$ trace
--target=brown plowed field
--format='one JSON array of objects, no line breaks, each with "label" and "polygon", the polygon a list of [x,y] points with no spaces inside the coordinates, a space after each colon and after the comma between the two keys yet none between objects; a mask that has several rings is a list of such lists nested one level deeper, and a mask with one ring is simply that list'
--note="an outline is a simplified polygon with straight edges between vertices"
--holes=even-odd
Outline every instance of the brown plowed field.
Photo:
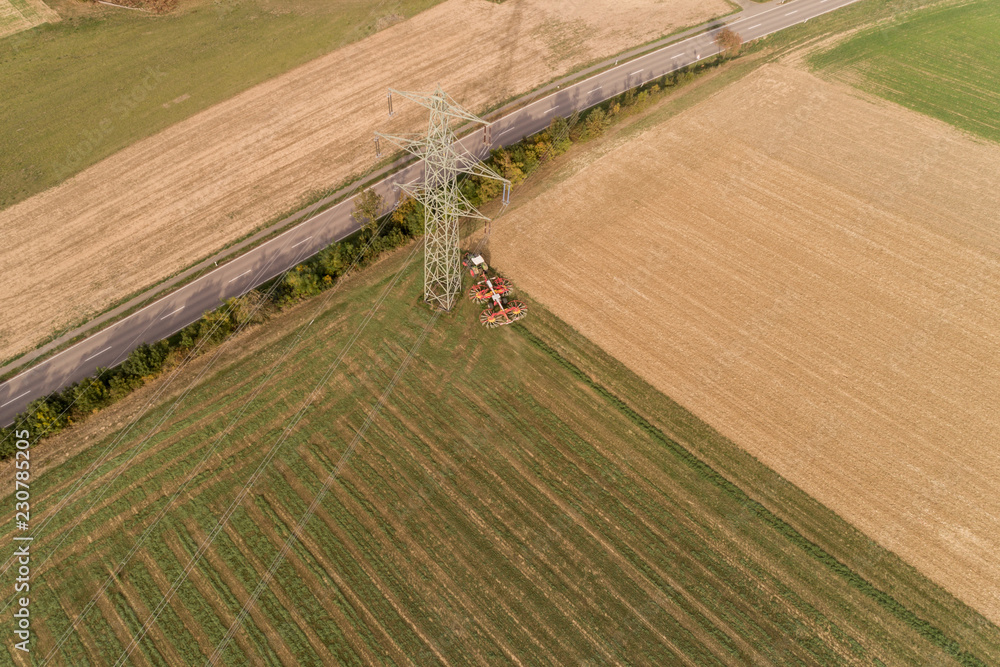
[{"label": "brown plowed field", "polygon": [[1000,454],[998,449],[1000,385],[1000,193],[995,186],[1000,167],[1000,147],[973,140],[944,124],[786,67],[771,64],[695,107],[621,145],[507,215],[494,233],[493,260],[554,312],[758,458],[995,621],[1000,621]]},{"label": "brown plowed field", "polygon": [[420,114],[401,105],[403,113],[390,126],[385,115],[385,88],[424,90],[441,83],[453,97],[475,111],[532,88],[578,65],[723,13],[730,9],[725,0],[676,0],[667,4],[653,0],[588,0],[571,3],[513,0],[500,4],[479,0],[449,0],[415,17],[254,88],[116,154],[57,187],[0,212],[0,274],[6,278],[0,300],[0,360],[28,350],[53,331],[94,314],[119,299],[172,274],[273,219],[316,190],[333,186],[373,165],[372,132],[377,129],[417,130]]}]

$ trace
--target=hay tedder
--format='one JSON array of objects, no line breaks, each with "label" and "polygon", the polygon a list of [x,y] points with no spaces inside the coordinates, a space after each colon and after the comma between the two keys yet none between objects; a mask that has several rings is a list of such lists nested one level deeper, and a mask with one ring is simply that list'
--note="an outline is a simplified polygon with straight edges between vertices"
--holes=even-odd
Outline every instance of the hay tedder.
[{"label": "hay tedder", "polygon": [[527,309],[524,303],[518,300],[509,299],[513,292],[513,287],[509,281],[499,276],[489,277],[489,267],[480,255],[474,255],[468,252],[463,258],[462,263],[469,271],[475,282],[469,291],[469,298],[479,303],[490,304],[480,314],[480,322],[487,327],[495,327],[509,324],[522,318],[526,315]]}]

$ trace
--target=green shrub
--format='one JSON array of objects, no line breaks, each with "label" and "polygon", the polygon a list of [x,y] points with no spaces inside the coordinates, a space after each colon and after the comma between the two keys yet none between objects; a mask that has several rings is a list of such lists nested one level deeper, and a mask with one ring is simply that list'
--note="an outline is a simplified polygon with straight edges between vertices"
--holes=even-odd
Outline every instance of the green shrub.
[{"label": "green shrub", "polygon": [[585,128],[584,138],[593,138],[601,135],[607,126],[606,113],[602,108],[598,107],[588,114],[584,122]]},{"label": "green shrub", "polygon": [[144,342],[131,352],[126,360],[121,366],[122,373],[135,379],[140,379],[153,376],[158,374],[170,350],[167,341],[161,340],[151,345]]},{"label": "green shrub", "polygon": [[324,276],[334,279],[340,277],[349,265],[342,248],[341,244],[333,244],[320,252],[317,256],[317,263]]},{"label": "green shrub", "polygon": [[424,207],[421,203],[411,198],[406,198],[396,209],[392,214],[392,219],[397,228],[406,235],[414,238],[424,233]]},{"label": "green shrub", "polygon": [[30,404],[26,410],[24,418],[20,421],[24,422],[23,428],[27,429],[35,440],[56,433],[69,424],[68,416],[60,409],[62,402],[58,394],[51,397],[45,397],[37,399]]},{"label": "green shrub", "polygon": [[[95,412],[109,404],[111,400],[111,394],[106,384],[96,376],[84,380],[73,388],[73,411],[80,416]],[[98,368],[97,373],[98,377],[107,370]]]},{"label": "green shrub", "polygon": [[319,294],[323,288],[321,284],[320,278],[315,272],[304,265],[298,265],[295,269],[286,274],[283,284],[283,288],[286,293],[286,300],[290,301]]}]

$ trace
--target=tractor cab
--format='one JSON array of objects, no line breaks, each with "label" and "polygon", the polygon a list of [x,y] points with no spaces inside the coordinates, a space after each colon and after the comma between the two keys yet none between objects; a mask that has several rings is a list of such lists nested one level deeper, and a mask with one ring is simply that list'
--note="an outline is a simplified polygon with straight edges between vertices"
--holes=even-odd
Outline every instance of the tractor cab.
[{"label": "tractor cab", "polygon": [[471,276],[474,278],[481,272],[484,276],[489,269],[489,268],[482,256],[478,254],[466,253],[462,259],[462,263],[469,271]]}]

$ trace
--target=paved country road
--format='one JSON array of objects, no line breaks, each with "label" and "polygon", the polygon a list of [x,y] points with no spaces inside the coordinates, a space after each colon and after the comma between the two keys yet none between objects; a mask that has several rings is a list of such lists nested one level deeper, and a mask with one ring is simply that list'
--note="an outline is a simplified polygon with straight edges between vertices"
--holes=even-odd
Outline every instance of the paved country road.
[{"label": "paved country road", "polygon": [[[92,375],[98,367],[111,367],[121,362],[141,343],[161,340],[200,318],[204,312],[218,307],[225,299],[245,293],[358,229],[351,217],[353,199],[348,199],[307,220],[114,324],[14,377],[0,385],[0,425],[9,425],[29,402]],[[490,148],[510,144],[547,127],[553,117],[570,115],[681,67],[713,56],[718,52],[713,28],[673,43],[558,90],[494,121],[490,129],[491,146],[486,146],[481,129],[460,141],[468,152],[482,158]],[[725,22],[746,41],[756,39],[858,1],[854,0],[794,0],[783,4],[771,3],[750,8]],[[372,186],[388,201],[396,200],[395,184],[417,180],[423,171],[419,161]],[[391,121],[386,120],[385,131],[392,131]]]}]

